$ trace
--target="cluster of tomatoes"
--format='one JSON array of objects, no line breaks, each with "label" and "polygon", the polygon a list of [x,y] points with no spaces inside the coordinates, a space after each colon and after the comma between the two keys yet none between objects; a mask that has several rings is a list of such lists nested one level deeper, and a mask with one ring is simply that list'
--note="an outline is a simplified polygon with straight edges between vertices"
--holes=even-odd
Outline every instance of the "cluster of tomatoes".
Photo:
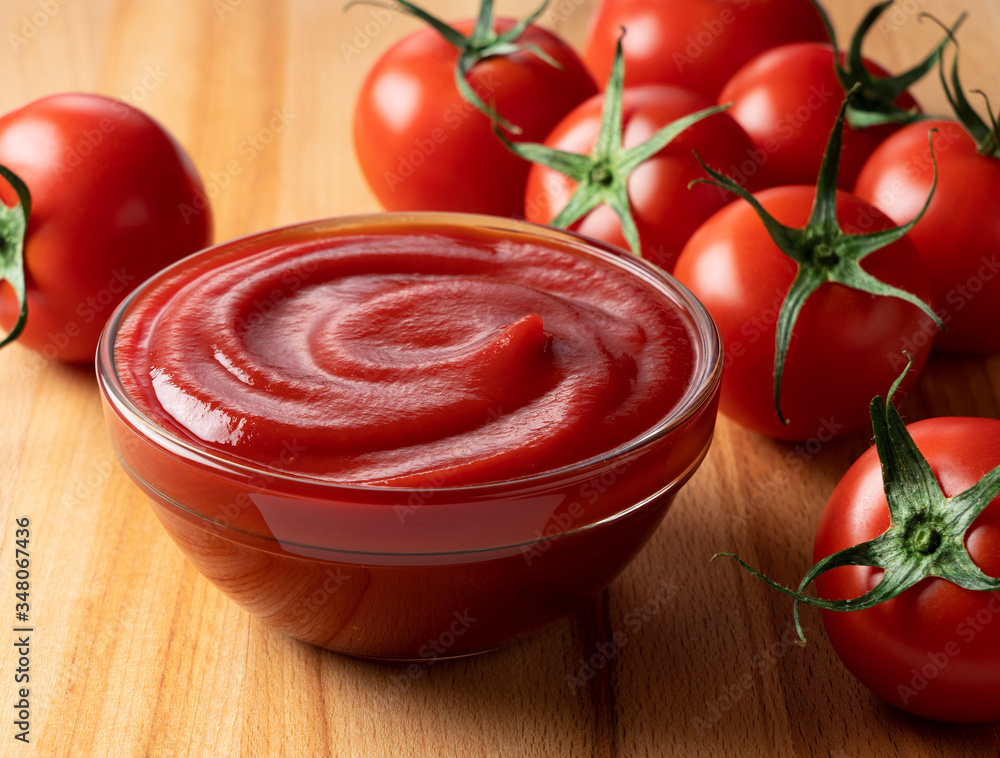
[{"label": "cluster of tomatoes", "polygon": [[[932,347],[984,354],[1000,352],[1000,159],[996,123],[976,115],[958,82],[956,29],[942,26],[941,41],[915,68],[894,77],[861,54],[862,42],[892,2],[875,4],[842,52],[823,9],[812,0],[600,0],[593,11],[582,58],[564,40],[532,23],[492,19],[492,2],[483,2],[477,19],[448,26],[405,0],[396,5],[430,24],[387,50],[370,71],[357,101],[354,129],[358,161],[374,194],[387,210],[459,211],[521,217],[570,229],[629,249],[672,273],[704,303],[718,325],[727,352],[720,409],[731,419],[763,434],[791,440],[856,430],[869,424],[869,401],[890,387],[904,390],[915,381]],[[904,428],[890,401],[871,408],[878,444],[849,471],[829,502],[815,541],[818,564],[794,596],[822,607],[830,639],[852,672],[884,699],[914,713],[957,722],[1000,719],[1000,623],[980,623],[1000,602],[1000,467],[1000,423],[989,419],[932,419]],[[927,118],[906,88],[925,74],[940,75],[957,118]],[[959,529],[948,513],[975,502]],[[815,579],[820,599],[800,592]]]},{"label": "cluster of tomatoes", "polygon": [[[862,40],[893,1],[875,4],[844,53],[816,0],[599,0],[593,13],[583,55],[535,22],[545,6],[525,21],[494,19],[491,0],[483,0],[477,19],[448,25],[405,0],[397,6],[429,26],[399,41],[376,62],[359,93],[354,122],[356,156],[376,197],[386,209],[475,212],[561,225],[627,248],[671,272],[702,300],[718,325],[726,350],[721,411],[750,429],[789,440],[858,429],[868,422],[868,401],[887,387],[913,384],[932,347],[983,354],[1000,352],[1000,148],[996,121],[978,115],[961,89],[954,29],[942,28],[942,43],[917,67],[894,78],[861,55]],[[830,640],[853,673],[883,698],[914,713],[955,721],[1000,720],[1000,467],[1000,420],[930,419],[905,428],[890,403],[872,403],[877,447],[857,461],[832,496],[817,532],[815,566],[794,596],[816,578]],[[51,358],[90,362],[104,319],[133,286],[211,240],[212,220],[201,182],[183,150],[160,126],[132,106],[92,94],[45,97],[0,120],[0,326],[13,338]],[[957,118],[925,118],[906,88],[928,72],[939,74]]]},{"label": "cluster of tomatoes", "polygon": [[[721,411],[743,425],[775,437],[803,440],[832,425],[846,433],[867,425],[867,401],[894,381],[910,351],[915,361],[906,383],[914,382],[932,347],[980,353],[1000,352],[1000,331],[995,326],[1000,287],[995,251],[1000,243],[1000,193],[985,191],[979,204],[965,201],[966,187],[1000,188],[995,129],[979,120],[980,130],[951,119],[926,120],[906,87],[922,75],[934,71],[952,36],[948,29],[922,64],[895,78],[860,54],[863,39],[889,4],[881,3],[863,20],[847,52],[837,53],[823,9],[810,0],[667,0],[605,0],[593,12],[582,60],[565,41],[531,23],[491,19],[491,2],[484,2],[478,19],[448,26],[439,22],[398,42],[375,63],[361,90],[355,113],[355,142],[359,163],[375,195],[387,210],[449,210],[512,216],[563,226],[632,250],[674,274],[706,304],[723,334],[727,364]],[[794,315],[794,330],[787,330],[779,317],[802,261],[776,245],[752,208],[712,183],[693,185],[706,177],[702,162],[753,193],[775,220],[798,227],[809,221],[826,144],[851,85],[856,83],[837,155],[837,226],[829,236],[883,232],[917,218],[938,177],[931,203],[910,233],[865,255],[862,270],[886,287],[818,285]],[[631,163],[631,154],[686,117],[691,123]],[[775,399],[775,341],[787,338],[779,373],[781,396]],[[798,258],[822,246],[809,227]],[[617,51],[625,83],[613,79]],[[402,8],[426,18],[422,10],[402,1]],[[957,82],[954,95],[967,106]]]}]

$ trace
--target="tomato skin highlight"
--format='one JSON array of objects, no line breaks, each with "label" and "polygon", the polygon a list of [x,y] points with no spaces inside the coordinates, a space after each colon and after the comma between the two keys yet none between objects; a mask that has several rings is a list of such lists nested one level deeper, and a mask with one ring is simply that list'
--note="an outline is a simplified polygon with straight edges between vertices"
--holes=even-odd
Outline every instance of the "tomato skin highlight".
[{"label": "tomato skin highlight", "polygon": [[930,190],[935,175],[928,142],[929,130],[938,129],[933,139],[939,182],[926,214],[908,234],[921,255],[931,275],[937,310],[947,327],[935,338],[935,346],[945,350],[984,354],[1000,352],[1000,176],[1000,159],[980,154],[972,137],[955,120],[935,119],[906,126],[883,143],[866,162],[857,181],[855,193],[898,221],[914,217]]},{"label": "tomato skin highlight", "polygon": [[[718,98],[719,103],[732,102],[731,115],[747,132],[766,157],[765,166],[774,185],[815,184],[828,136],[844,96],[844,90],[834,69],[834,53],[830,44],[798,43],[781,46],[763,53],[746,64],[725,84]],[[848,191],[853,187],[862,166],[878,145],[899,128],[897,124],[886,124],[857,130],[845,123],[838,186]],[[907,110],[918,106],[907,92],[894,102]],[[866,59],[865,66],[875,76],[886,76],[886,70]]]},{"label": "tomato skin highlight", "polygon": [[596,81],[605,82],[611,69],[617,40],[623,25],[628,31],[623,44],[626,66],[626,87],[647,84],[670,84],[689,88],[714,99],[731,75],[744,63],[766,49],[794,41],[825,41],[827,36],[820,18],[809,0],[616,0],[603,0],[594,10],[588,27],[584,56]]},{"label": "tomato skin highlight", "polygon": [[[24,248],[28,305],[28,320],[17,342],[48,357],[74,363],[93,360],[99,334],[108,316],[125,296],[150,275],[211,242],[213,224],[211,211],[196,169],[182,147],[152,118],[126,103],[96,94],[74,93],[44,97],[0,117],[0,160],[27,184],[33,199]],[[20,310],[13,290],[5,283],[0,289],[0,327],[9,332]],[[0,197],[9,205],[16,204],[16,194],[6,182],[0,182]]]},{"label": "tomato skin highlight", "polygon": [[[419,30],[396,43],[374,64],[362,86],[355,110],[353,133],[357,159],[372,192],[387,211],[431,210],[482,213],[510,217],[523,215],[524,191],[530,164],[509,152],[494,136],[489,118],[463,99],[455,86],[454,72],[459,51],[430,28]],[[557,69],[528,50],[485,59],[472,68],[467,78],[472,88],[503,117],[524,130],[516,139],[540,142],[569,110],[597,92],[597,87],[578,55],[557,36],[537,26],[529,26],[517,44],[538,46],[562,66]],[[496,19],[494,28],[501,33],[516,25],[512,19]],[[473,20],[451,25],[465,35],[472,31]]]},{"label": "tomato skin highlight", "polygon": [[[690,182],[706,176],[693,151],[711,166],[726,171],[735,170],[754,153],[751,139],[727,113],[717,113],[686,129],[650,160],[639,166],[628,179],[629,197],[642,248],[642,256],[670,272],[686,241],[709,216],[732,200],[731,195],[704,183],[689,187]],[[709,99],[692,91],[668,85],[647,85],[623,90],[623,143],[626,148],[642,143],[662,127],[682,117],[713,104]],[[525,218],[540,224],[549,224],[567,204],[577,185],[571,178],[538,163],[530,170],[525,198]],[[556,126],[544,143],[551,148],[581,154],[591,154],[600,130],[603,96],[596,95],[575,108]],[[588,236],[628,249],[619,219],[608,205],[601,205],[571,227]],[[747,179],[751,190],[764,185],[758,176]]]},{"label": "tomato skin highlight", "polygon": [[[821,611],[829,640],[849,671],[877,696],[910,713],[938,720],[969,723],[1000,720],[1000,593],[969,591],[937,578],[927,579],[896,597],[869,609],[849,612]],[[955,495],[974,484],[1000,462],[1000,420],[976,418],[936,418],[915,422],[907,427],[949,497]],[[814,556],[817,561],[839,550],[870,540],[889,527],[889,513],[884,494],[880,463],[873,446],[854,463],[832,493],[817,527]],[[981,513],[968,532],[966,544],[976,564],[990,577],[1000,577],[1000,498],[996,499]],[[861,566],[836,568],[816,578],[816,595],[829,599],[858,598],[878,581],[882,570]]]},{"label": "tomato skin highlight", "polygon": [[[935,327],[931,319],[913,305],[894,297],[877,297],[834,283],[823,283],[803,306],[792,335],[784,371],[780,404],[789,425],[783,425],[776,414],[773,395],[776,318],[796,272],[796,264],[776,247],[750,205],[741,201],[725,206],[696,231],[680,255],[674,274],[708,309],[719,327],[726,353],[720,410],[734,421],[753,430],[779,439],[825,441],[869,424],[868,403],[894,381],[905,362],[904,349],[912,352],[914,363],[902,386],[904,390],[913,384],[928,356]],[[865,258],[861,267],[884,282],[912,293],[928,303],[931,298],[931,285],[914,247],[905,237]],[[809,219],[816,188],[795,186],[765,189],[754,196],[782,224],[800,227]],[[841,228],[848,233],[870,232],[895,226],[886,215],[848,193],[837,191],[837,210]]]}]

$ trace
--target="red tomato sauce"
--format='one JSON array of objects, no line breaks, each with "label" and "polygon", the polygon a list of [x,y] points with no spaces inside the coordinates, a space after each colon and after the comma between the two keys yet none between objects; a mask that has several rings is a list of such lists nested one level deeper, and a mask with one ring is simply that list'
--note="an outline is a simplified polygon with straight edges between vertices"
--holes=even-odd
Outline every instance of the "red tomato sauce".
[{"label": "red tomato sauce", "polygon": [[417,660],[477,653],[509,642],[578,609],[616,577],[653,533],[678,490],[703,460],[714,430],[721,370],[720,344],[710,319],[624,252],[622,258],[510,221],[462,221],[449,225],[370,218],[299,226],[231,242],[182,262],[146,286],[111,321],[99,351],[98,366],[111,438],[125,470],[150,498],[157,516],[192,563],[219,588],[265,623],[307,642],[358,656]]},{"label": "red tomato sauce", "polygon": [[695,370],[692,325],[652,287],[607,262],[482,229],[430,229],[356,233],[325,240],[302,240],[268,249],[198,259],[180,268],[140,301],[124,323],[114,349],[122,384],[141,411],[175,435],[225,457],[267,468],[280,459],[280,470],[326,481],[391,486],[452,486],[509,480],[565,466],[602,454],[642,434],[671,412],[689,387]]}]

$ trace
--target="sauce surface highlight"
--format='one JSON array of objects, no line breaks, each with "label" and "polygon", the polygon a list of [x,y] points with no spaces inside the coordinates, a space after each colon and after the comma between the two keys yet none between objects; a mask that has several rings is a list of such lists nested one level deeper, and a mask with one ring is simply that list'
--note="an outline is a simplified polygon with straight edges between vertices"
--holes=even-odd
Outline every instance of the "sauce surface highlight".
[{"label": "sauce surface highlight", "polygon": [[120,328],[114,358],[123,385],[138,409],[175,435],[211,452],[267,469],[335,482],[393,486],[462,486],[524,477],[592,458],[641,435],[672,412],[692,383],[696,361],[693,325],[658,289],[613,263],[554,244],[481,229],[391,228],[233,251],[187,261],[140,298]]}]

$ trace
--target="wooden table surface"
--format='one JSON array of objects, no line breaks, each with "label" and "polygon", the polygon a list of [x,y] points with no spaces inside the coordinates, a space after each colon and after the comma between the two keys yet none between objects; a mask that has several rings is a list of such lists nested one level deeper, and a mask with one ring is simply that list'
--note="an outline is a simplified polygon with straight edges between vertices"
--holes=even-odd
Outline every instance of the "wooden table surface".
[{"label": "wooden table surface", "polygon": [[[877,701],[842,668],[828,644],[817,612],[803,612],[811,643],[805,650],[791,644],[791,604],[727,563],[707,564],[712,552],[730,549],[788,583],[807,569],[817,517],[837,479],[870,442],[866,432],[803,450],[754,435],[721,419],[712,451],[647,547],[603,595],[580,613],[500,652],[425,666],[412,678],[402,666],[344,658],[289,639],[255,621],[202,578],[182,557],[113,457],[92,372],[47,362],[18,346],[0,353],[0,592],[10,594],[0,605],[12,620],[14,518],[28,516],[32,524],[31,745],[13,741],[14,632],[0,632],[1,755],[56,756],[712,756],[997,756],[1000,752],[997,726],[946,726],[908,716]],[[217,241],[291,222],[378,209],[354,162],[350,137],[351,110],[363,75],[382,50],[417,24],[361,6],[344,13],[336,0],[4,0],[0,9],[0,110],[5,111],[52,92],[86,89],[124,98],[153,114],[187,147],[207,182],[214,182]],[[867,52],[892,69],[913,62],[940,34],[933,24],[917,22],[921,10],[952,20],[964,8],[972,15],[962,32],[965,81],[1000,99],[994,54],[1000,23],[997,0],[898,0],[892,22],[874,30]],[[909,420],[936,415],[1000,416],[1000,359],[934,358],[904,407]],[[580,46],[593,0],[556,0],[542,20]],[[869,0],[829,0],[841,36],[859,19]],[[427,0],[446,19],[472,15],[474,0]],[[917,86],[917,95],[932,111],[944,105],[935,79]],[[505,0],[499,12],[523,16],[534,0]],[[601,657],[615,631],[626,643]],[[246,149],[262,130],[271,130],[266,144]],[[597,671],[580,670],[597,653]]]}]

